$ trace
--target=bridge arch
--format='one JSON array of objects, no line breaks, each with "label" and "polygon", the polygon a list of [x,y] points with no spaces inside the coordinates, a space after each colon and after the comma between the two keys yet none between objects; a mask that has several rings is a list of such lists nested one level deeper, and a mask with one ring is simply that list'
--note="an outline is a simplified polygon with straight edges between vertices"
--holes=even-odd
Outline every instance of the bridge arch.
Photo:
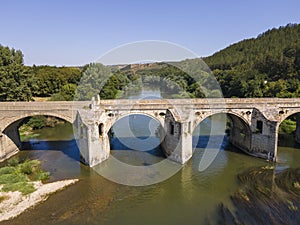
[{"label": "bridge arch", "polygon": [[209,117],[212,116],[220,114],[224,114],[234,116],[238,118],[242,121],[243,121],[245,125],[246,125],[250,128],[251,127],[250,123],[251,119],[251,116],[250,116],[252,112],[248,111],[246,113],[238,111],[232,110],[225,110],[215,111],[216,110],[212,111],[206,112],[195,111],[195,115],[196,119],[195,119],[192,127],[192,131],[194,131],[197,126],[203,121]]},{"label": "bridge arch", "polygon": [[[118,158],[125,153],[126,157],[122,156],[119,160],[121,161],[126,160],[123,162],[132,163],[133,158],[137,161],[134,163],[140,163],[142,162],[150,165],[159,158],[145,157],[147,154],[158,156],[163,158],[164,154],[161,147],[161,141],[163,138],[163,126],[160,120],[155,115],[147,113],[133,112],[129,113],[124,113],[115,117],[111,119],[108,126],[104,123],[99,123],[98,127],[99,135],[99,139],[107,139],[107,154],[111,155]],[[111,151],[114,150],[130,150],[129,152],[119,151]],[[147,152],[146,155],[140,152]],[[161,115],[162,119],[165,116]]]},{"label": "bridge arch", "polygon": [[10,117],[4,120],[4,122],[1,127],[0,134],[0,152],[1,154],[0,161],[2,157],[3,159],[7,158],[16,153],[21,149],[22,149],[22,143],[20,138],[19,129],[19,128],[22,124],[26,118],[29,118],[33,116],[49,116],[61,119],[72,124],[73,124],[73,119],[67,116],[58,113],[52,112],[23,112],[25,113],[20,113],[15,116]]},{"label": "bridge arch", "polygon": [[[193,134],[195,132],[197,127],[200,126],[203,121],[211,117],[218,116],[226,116],[224,119],[224,117],[220,119],[222,124],[220,125],[221,129],[224,128],[224,133],[222,134],[229,136],[229,142],[236,147],[250,155],[251,148],[251,144],[252,134],[251,127],[248,120],[242,115],[239,113],[232,111],[218,111],[220,112],[216,112],[208,114],[200,118],[196,121],[195,126],[193,130]],[[220,131],[219,135],[221,135],[223,131]]]},{"label": "bridge arch", "polygon": [[16,116],[14,116],[5,120],[1,127],[2,127],[2,131],[3,131],[12,124],[18,122],[18,121],[21,122],[25,119],[29,117],[36,116],[50,116],[58,118],[68,122],[72,124],[73,124],[74,120],[73,118],[63,114],[52,112],[23,112],[25,113],[20,113]]},{"label": "bridge arch", "polygon": [[278,111],[278,115],[279,119],[277,120],[278,124],[277,123],[278,127],[279,127],[281,123],[289,117],[299,114],[300,114],[300,108],[296,108],[298,109],[289,109],[291,110],[279,109]]},{"label": "bridge arch", "polygon": [[[291,119],[296,122],[296,127],[294,131],[293,130],[295,138],[294,140],[298,143],[300,143],[300,110],[292,110],[294,111],[289,111],[289,112],[281,116],[281,117],[278,123],[277,124],[277,128],[276,130],[278,134],[278,138],[279,137],[280,127],[283,123],[285,121],[289,119]],[[292,124],[288,124],[288,126],[292,126]]]},{"label": "bridge arch", "polygon": [[[163,115],[160,113],[165,113],[162,109],[161,111],[151,112],[133,111],[129,112],[119,113],[108,112],[107,114],[107,118],[105,122],[105,131],[107,131],[107,132],[112,128],[114,124],[123,118],[133,115],[143,115],[151,118],[158,122],[162,127],[164,124],[164,118],[165,114]],[[104,124],[100,121],[98,121],[98,124]],[[111,114],[113,115],[110,115]]]}]

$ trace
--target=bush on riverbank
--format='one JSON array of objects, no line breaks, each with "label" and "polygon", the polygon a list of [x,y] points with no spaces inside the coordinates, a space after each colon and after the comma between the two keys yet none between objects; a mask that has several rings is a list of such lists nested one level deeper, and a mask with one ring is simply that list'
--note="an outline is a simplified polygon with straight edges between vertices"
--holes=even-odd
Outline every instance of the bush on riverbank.
[{"label": "bush on riverbank", "polygon": [[49,116],[34,116],[30,118],[26,124],[28,126],[32,129],[34,130],[41,129],[45,127],[53,127],[57,125],[57,124],[64,123],[64,121],[58,118]]},{"label": "bush on riverbank", "polygon": [[54,127],[59,124],[64,123],[65,123],[65,121],[61,119],[55,117],[49,116],[32,116],[34,117],[30,117],[19,129],[19,130],[21,141],[27,140],[29,138],[34,138],[40,135],[35,133],[32,131],[41,129],[45,127]]},{"label": "bush on riverbank", "polygon": [[279,134],[293,134],[295,132],[296,128],[296,121],[295,121],[291,119],[287,119],[285,120],[280,124],[279,129]]},{"label": "bush on riverbank", "polygon": [[36,160],[26,160],[22,163],[16,156],[7,161],[7,166],[0,168],[0,185],[2,185],[1,191],[7,192],[12,191],[20,191],[24,195],[30,194],[36,190],[34,186],[33,181],[43,181],[49,179],[49,173],[42,170],[40,161]]}]

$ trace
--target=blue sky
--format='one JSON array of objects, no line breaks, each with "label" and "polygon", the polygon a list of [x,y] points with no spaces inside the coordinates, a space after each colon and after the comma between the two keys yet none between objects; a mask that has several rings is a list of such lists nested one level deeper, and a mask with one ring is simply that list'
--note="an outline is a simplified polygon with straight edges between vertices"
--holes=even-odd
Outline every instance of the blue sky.
[{"label": "blue sky", "polygon": [[69,0],[0,0],[1,11],[0,16],[0,44],[22,50],[26,65],[39,64],[55,65],[82,65],[94,61],[111,49],[130,42],[146,40],[160,40],[172,42],[183,46],[195,52],[200,56],[207,56],[231,44],[246,38],[256,37],[260,33],[272,28],[291,23],[300,23],[300,0],[279,1],[275,0],[259,0],[245,1],[237,0],[183,1],[155,0],[151,1],[135,0],[109,0],[105,1],[87,0],[83,1]]}]

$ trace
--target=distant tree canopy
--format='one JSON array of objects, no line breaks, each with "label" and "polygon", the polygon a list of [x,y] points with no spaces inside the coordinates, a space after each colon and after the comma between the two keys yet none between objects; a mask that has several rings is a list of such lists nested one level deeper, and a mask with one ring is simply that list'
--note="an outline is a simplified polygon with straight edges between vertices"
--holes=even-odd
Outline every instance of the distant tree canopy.
[{"label": "distant tree canopy", "polygon": [[[33,67],[28,67],[33,81],[34,81],[34,85],[32,91],[34,96],[39,97],[49,97],[54,94],[59,94],[63,91],[66,95],[66,89],[70,89],[71,86],[76,87],[80,80],[81,76],[81,69],[74,67],[65,67],[43,66],[31,66]],[[66,98],[70,100],[70,96],[62,95],[61,98]]]},{"label": "distant tree canopy", "polygon": [[[141,65],[113,66],[105,66],[99,63],[93,63],[80,67],[30,66],[24,66],[22,51],[0,46],[0,101],[29,101],[36,97],[47,97],[51,100],[89,100],[99,94],[102,99],[110,99],[119,97],[131,90],[140,90],[143,83],[160,87],[162,92],[172,94],[177,98],[194,97],[198,98],[209,97],[223,97],[300,97],[300,25],[294,24],[288,24],[287,26],[269,30],[255,38],[247,39],[232,45],[208,57],[201,59],[190,59],[179,62],[169,63],[153,63]],[[218,88],[219,83],[223,93]],[[211,76],[211,70],[215,77]],[[206,65],[203,60],[209,65]]]},{"label": "distant tree canopy", "polygon": [[0,101],[27,101],[31,100],[32,96],[31,88],[32,84],[28,71],[24,66],[23,61],[23,53],[19,50],[11,49],[7,47],[0,46]]}]

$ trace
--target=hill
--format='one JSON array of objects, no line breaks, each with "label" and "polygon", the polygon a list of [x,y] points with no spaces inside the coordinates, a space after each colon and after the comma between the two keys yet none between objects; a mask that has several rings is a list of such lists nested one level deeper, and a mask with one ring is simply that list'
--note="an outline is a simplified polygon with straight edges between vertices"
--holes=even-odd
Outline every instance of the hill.
[{"label": "hill", "polygon": [[271,29],[261,34],[256,38],[247,39],[232,45],[210,56],[203,59],[209,66],[219,81],[223,91],[224,96],[229,97],[299,97],[300,89],[300,24],[288,24],[287,26]]}]

